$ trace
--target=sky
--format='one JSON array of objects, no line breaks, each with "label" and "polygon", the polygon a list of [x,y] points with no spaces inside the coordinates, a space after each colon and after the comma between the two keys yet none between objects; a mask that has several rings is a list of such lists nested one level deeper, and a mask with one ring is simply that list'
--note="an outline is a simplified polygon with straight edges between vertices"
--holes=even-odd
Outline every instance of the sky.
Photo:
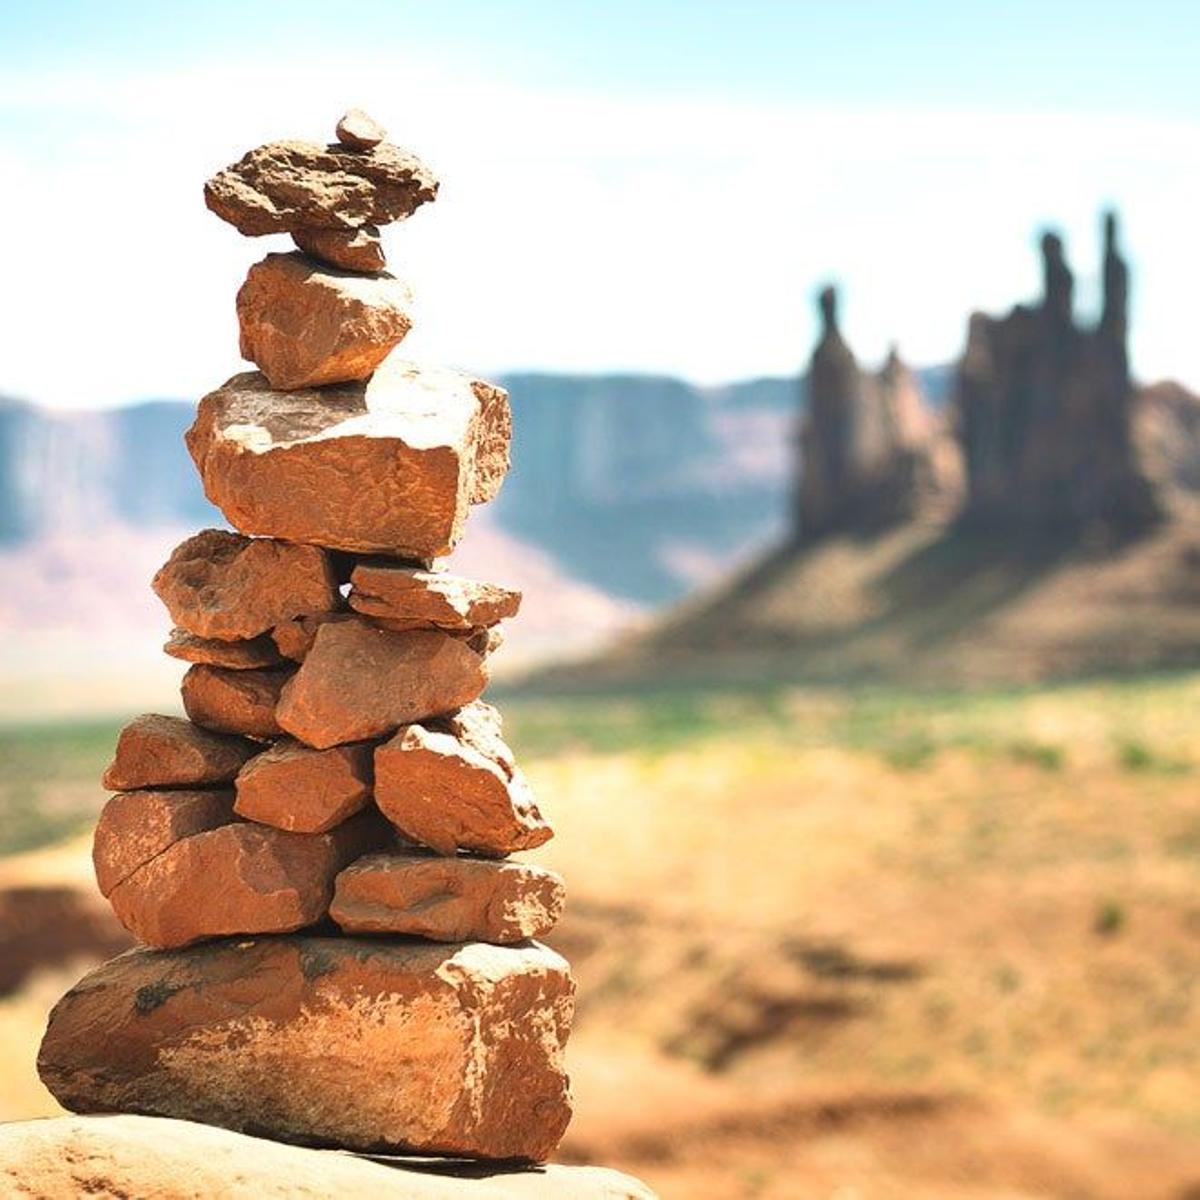
[{"label": "sky", "polygon": [[391,266],[417,293],[416,325],[399,353],[483,371],[664,372],[707,383],[799,371],[815,339],[814,292],[828,280],[841,287],[844,333],[865,365],[881,360],[892,341],[916,365],[950,361],[960,352],[970,310],[1000,311],[1038,291],[1037,232],[1052,225],[1066,236],[1081,318],[1098,312],[1099,213],[1115,204],[1134,273],[1132,358],[1140,378],[1175,377],[1199,389],[1200,157],[1200,3],[999,3],[995,4],[664,0],[314,3],[49,1],[0,5],[0,225],[5,231],[0,312],[0,393],[72,410],[158,397],[197,398],[239,369],[234,297],[248,267],[286,238],[246,239],[203,208],[203,180],[253,146],[281,136],[326,141],[344,108],[362,105],[442,178],[439,200],[384,234]]}]

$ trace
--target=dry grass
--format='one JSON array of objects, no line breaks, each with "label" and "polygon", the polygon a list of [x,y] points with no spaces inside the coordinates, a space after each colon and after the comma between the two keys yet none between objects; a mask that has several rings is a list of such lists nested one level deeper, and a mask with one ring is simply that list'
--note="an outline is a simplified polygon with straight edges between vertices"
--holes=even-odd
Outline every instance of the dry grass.
[{"label": "dry grass", "polygon": [[[1191,715],[1200,710],[1200,676],[976,696],[794,691],[509,702],[511,732],[559,834],[537,857],[568,875],[572,908],[555,940],[575,963],[583,996],[572,1054],[579,1112],[562,1154],[626,1167],[674,1197],[1190,1197],[1200,1188],[1200,1024],[1195,981],[1200,970],[1200,756]],[[27,1115],[50,1107],[32,1075],[33,1041],[66,975],[57,974],[0,1003],[1,1116]]]}]

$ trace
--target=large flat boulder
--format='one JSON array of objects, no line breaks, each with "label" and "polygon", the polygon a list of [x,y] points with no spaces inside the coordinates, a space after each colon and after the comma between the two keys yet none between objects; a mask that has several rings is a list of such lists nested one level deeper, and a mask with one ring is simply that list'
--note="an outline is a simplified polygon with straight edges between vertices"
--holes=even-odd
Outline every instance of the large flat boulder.
[{"label": "large flat boulder", "polygon": [[286,620],[332,609],[339,600],[336,583],[328,556],[319,547],[266,538],[250,538],[226,530],[206,529],[181,542],[151,582],[176,625],[200,638],[231,640],[255,638]]},{"label": "large flat boulder", "polygon": [[445,857],[410,851],[396,851],[371,854],[350,864],[337,877],[330,915],[347,933],[398,933],[449,942],[476,940],[504,945],[544,936],[560,919],[565,901],[565,884],[559,875],[543,867],[512,861],[498,861],[461,856]]},{"label": "large flat boulder", "polygon": [[351,620],[325,623],[317,629],[313,644],[294,676],[282,690],[275,717],[282,729],[301,741],[318,749],[383,736],[414,720],[450,712],[476,699],[486,686],[487,676],[481,656],[463,640],[438,631],[391,632],[379,629],[362,617]]},{"label": "large flat boulder", "polygon": [[349,604],[355,611],[387,620],[389,628],[437,628],[465,631],[489,627],[517,613],[521,599],[521,593],[495,584],[473,580],[445,572],[432,572],[396,564],[367,561],[357,564],[352,571]]},{"label": "large flat boulder", "polygon": [[405,838],[449,856],[461,850],[497,857],[535,848],[553,837],[552,828],[542,815],[526,780],[519,770],[508,769],[450,733],[416,724],[403,728],[375,751],[375,798],[380,810]]},{"label": "large flat boulder", "polygon": [[251,267],[237,297],[241,356],[256,364],[274,388],[289,390],[367,379],[411,329],[411,294],[401,282],[385,272],[366,276],[319,264],[299,252],[270,254]]},{"label": "large flat boulder", "polygon": [[188,1121],[123,1114],[107,1116],[71,1116],[0,1124],[0,1194],[63,1200],[76,1197],[135,1197],[139,1200],[287,1200],[545,1200],[654,1200],[653,1193],[636,1179],[607,1168],[554,1165],[500,1169],[493,1165],[458,1164],[452,1168],[396,1159],[383,1162],[332,1151],[293,1146]]},{"label": "large flat boulder", "polygon": [[238,774],[236,785],[236,812],[245,818],[291,832],[318,833],[327,831],[364,808],[370,802],[373,777],[373,742],[359,742],[317,751],[285,737],[247,763]]},{"label": "large flat boulder", "polygon": [[227,935],[290,932],[312,924],[326,916],[337,874],[347,863],[389,842],[389,835],[376,813],[364,812],[325,834],[291,833],[247,821],[227,824],[177,840],[113,886],[108,897],[121,923],[144,944],[161,948],[180,947],[202,939]]},{"label": "large flat boulder", "polygon": [[281,140],[258,147],[215,175],[204,185],[206,207],[249,237],[308,228],[353,229],[366,225],[382,225],[406,218],[422,204],[434,200],[439,184],[420,158],[386,142],[365,152],[334,143],[327,146],[300,140]]},{"label": "large flat boulder", "polygon": [[572,1017],[574,986],[565,960],[536,942],[508,948],[476,943],[451,945],[303,935],[223,941],[176,952],[132,951],[87,974],[53,1009],[38,1058],[40,1078],[64,1107],[77,1112],[128,1112],[184,1118],[292,1142],[331,1145],[360,1150],[401,1150],[478,1158],[546,1160],[571,1118],[562,1056]]},{"label": "large flat boulder", "polygon": [[458,371],[420,366],[391,357],[367,381],[294,391],[275,391],[257,371],[239,375],[203,398],[186,440],[209,498],[240,531],[352,551],[426,560],[449,552],[461,537],[469,506],[494,498],[508,469],[511,416],[505,391]]},{"label": "large flat boulder", "polygon": [[260,751],[255,743],[241,737],[216,733],[180,718],[159,714],[143,714],[130,721],[119,734],[114,758],[103,775],[103,787],[115,791],[160,787],[183,787],[231,782],[245,762]]}]

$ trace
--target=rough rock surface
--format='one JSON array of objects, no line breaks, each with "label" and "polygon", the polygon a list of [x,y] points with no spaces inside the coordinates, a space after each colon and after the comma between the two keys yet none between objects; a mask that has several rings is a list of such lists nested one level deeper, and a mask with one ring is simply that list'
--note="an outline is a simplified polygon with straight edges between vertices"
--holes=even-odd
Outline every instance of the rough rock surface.
[{"label": "rough rock surface", "polygon": [[373,777],[373,743],[355,743],[317,751],[286,738],[251,760],[240,770],[236,783],[236,812],[245,818],[291,832],[316,833],[327,831],[362,809],[370,800]]},{"label": "rough rock surface", "polygon": [[385,273],[366,276],[317,263],[300,253],[272,253],[251,267],[237,297],[241,355],[258,366],[273,388],[291,390],[366,379],[411,329],[411,296],[402,282]]},{"label": "rough rock surface", "polygon": [[565,901],[565,886],[560,876],[544,868],[523,863],[462,857],[440,857],[407,852],[371,854],[350,864],[338,875],[329,915],[348,933],[399,933],[450,942],[477,940],[505,945],[545,935],[560,919]]},{"label": "rough rock surface", "polygon": [[225,935],[288,932],[314,923],[326,915],[337,873],[352,860],[386,844],[390,837],[376,813],[364,811],[326,834],[290,833],[251,822],[228,823],[175,842],[127,876],[109,892],[109,900],[122,924],[146,945],[174,949],[205,938]]},{"label": "rough rock surface", "polygon": [[119,793],[110,798],[100,814],[93,836],[93,863],[99,891],[107,897],[115,887],[141,867],[180,840],[234,821],[234,793],[230,788],[213,790],[144,790]]},{"label": "rough rock surface", "polygon": [[160,787],[231,783],[243,764],[260,750],[253,742],[209,731],[180,718],[157,714],[143,714],[128,722],[119,735],[114,758],[104,773],[103,787],[115,791]]},{"label": "rough rock surface", "polygon": [[195,664],[185,674],[181,686],[183,704],[189,718],[206,729],[261,739],[275,737],[283,732],[276,719],[275,710],[284,687],[292,675],[292,668],[238,670]]},{"label": "rough rock surface", "polygon": [[433,627],[454,630],[469,630],[491,626],[517,613],[522,594],[494,584],[475,581],[445,572],[430,572],[389,564],[365,562],[354,567],[349,604],[357,611],[374,617],[388,619],[390,629]]},{"label": "rough rock surface", "polygon": [[442,717],[422,723],[431,731],[448,733],[499,766],[507,777],[511,777],[515,769],[515,757],[503,738],[501,714],[495,707],[481,700],[478,700]]},{"label": "rough rock surface", "polygon": [[297,247],[312,258],[344,270],[370,274],[384,270],[386,266],[386,259],[379,231],[375,226],[368,225],[352,230],[305,228],[292,230],[292,238]]},{"label": "rough rock surface", "polygon": [[136,1197],[140,1200],[181,1200],[183,1179],[189,1200],[307,1200],[419,1200],[655,1200],[652,1192],[635,1178],[606,1168],[556,1165],[506,1170],[463,1164],[448,1171],[443,1163],[431,1171],[418,1162],[378,1161],[330,1151],[287,1145],[188,1121],[122,1114],[109,1116],[73,1116],[0,1124],[0,1194],[58,1200],[83,1196],[103,1198]]},{"label": "rough rock surface", "polygon": [[431,172],[417,157],[385,142],[366,153],[338,145],[323,146],[309,142],[283,140],[260,146],[210,179],[205,187],[205,201],[209,209],[250,237],[304,228],[355,228],[365,225],[381,225],[408,217],[423,203],[434,200],[438,185]]},{"label": "rough rock surface", "polygon": [[1104,226],[1103,307],[1099,325],[1091,330],[1077,327],[1073,313],[1073,279],[1058,235],[1046,234],[1042,241],[1044,293],[1037,305],[1018,305],[1001,319],[973,313],[957,378],[956,423],[966,463],[968,491],[963,521],[978,528],[1032,531],[1043,537],[1102,528],[1121,534],[1135,534],[1154,524],[1162,515],[1161,501],[1138,459],[1133,431],[1134,394],[1127,355],[1128,270],[1119,252],[1115,217],[1109,214]]},{"label": "rough rock surface", "polygon": [[361,109],[354,108],[347,111],[336,124],[335,136],[339,142],[354,149],[367,150],[372,149],[386,139],[386,130]]},{"label": "rough rock surface", "polygon": [[478,698],[487,681],[482,658],[463,641],[438,631],[389,632],[376,628],[363,618],[348,621],[324,623],[317,631],[313,646],[281,694],[276,717],[281,728],[308,745],[320,748],[382,736],[412,721],[452,711]]},{"label": "rough rock surface", "polygon": [[541,845],[554,835],[540,812],[529,787],[520,771],[506,772],[501,766],[451,735],[411,724],[375,750],[375,798],[381,812],[409,839],[449,856],[462,849],[499,857]]},{"label": "rough rock surface", "polygon": [[565,961],[538,943],[505,947],[295,936],[223,941],[180,953],[130,952],[92,971],[52,1011],[37,1063],[42,1080],[65,1108],[85,1112],[118,1111],[180,1117],[294,1142],[323,1143],[364,1150],[391,1148],[471,1157],[545,1160],[569,1122],[570,1107],[562,1054],[572,1015],[574,989]]},{"label": "rough rock surface", "polygon": [[469,505],[493,499],[508,469],[511,416],[505,391],[456,371],[423,367],[391,358],[366,382],[290,392],[273,391],[260,373],[239,374],[201,401],[196,420],[187,435],[188,447],[203,479],[206,495],[239,530],[353,551],[422,559],[447,554],[460,538]]},{"label": "rough rock surface", "polygon": [[224,530],[207,529],[182,542],[154,577],[152,586],[177,625],[200,638],[231,640],[255,638],[285,620],[334,608],[339,598],[329,559],[319,547],[267,538],[250,538]]},{"label": "rough rock surface", "polygon": [[349,612],[336,611],[297,618],[277,626],[272,631],[271,636],[280,653],[287,659],[297,662],[302,662],[312,647],[318,629],[325,623],[354,619],[354,614]]},{"label": "rough rock surface", "polygon": [[167,655],[192,663],[200,663],[234,669],[250,669],[281,665],[282,655],[272,638],[264,634],[252,639],[225,640],[199,637],[183,629],[174,628],[163,648]]}]

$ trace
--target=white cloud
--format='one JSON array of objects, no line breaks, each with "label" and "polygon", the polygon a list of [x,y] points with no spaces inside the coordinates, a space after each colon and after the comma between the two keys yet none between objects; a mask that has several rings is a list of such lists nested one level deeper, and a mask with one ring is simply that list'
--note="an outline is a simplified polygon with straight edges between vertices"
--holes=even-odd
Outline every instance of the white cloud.
[{"label": "white cloud", "polygon": [[488,369],[659,370],[708,381],[797,370],[812,344],[811,294],[827,276],[843,283],[846,331],[863,359],[879,358],[894,337],[916,362],[944,361],[957,353],[970,307],[1002,308],[1037,290],[1036,227],[1051,219],[1065,231],[1085,305],[1098,267],[1097,210],[1109,200],[1121,205],[1135,268],[1134,356],[1141,374],[1200,381],[1200,351],[1191,304],[1200,237],[1190,209],[1200,178],[1197,126],[1076,115],[844,110],[542,94],[489,82],[480,65],[464,61],[437,69],[388,60],[236,62],[172,73],[8,75],[0,81],[0,220],[8,233],[0,308],[0,391],[74,408],[155,395],[197,396],[239,367],[232,299],[249,263],[282,240],[247,241],[204,210],[203,178],[253,144],[277,136],[323,137],[343,106],[362,102],[433,164],[444,181],[440,201],[387,235],[394,270],[410,279],[422,304],[407,345],[415,355]]}]

